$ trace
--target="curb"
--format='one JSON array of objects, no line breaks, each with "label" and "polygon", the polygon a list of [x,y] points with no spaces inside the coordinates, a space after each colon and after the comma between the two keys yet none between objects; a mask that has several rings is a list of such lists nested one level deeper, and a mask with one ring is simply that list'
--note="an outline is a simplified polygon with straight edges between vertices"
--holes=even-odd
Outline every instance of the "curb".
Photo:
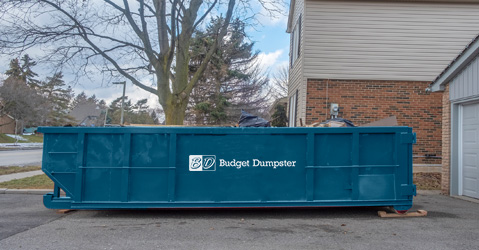
[{"label": "curb", "polygon": [[479,199],[472,198],[464,196],[458,196],[454,195],[450,197],[452,197],[458,199],[467,201],[479,204]]},{"label": "curb", "polygon": [[53,192],[53,190],[47,189],[14,189],[0,188],[0,194],[27,194],[40,195],[44,195],[48,193]]}]

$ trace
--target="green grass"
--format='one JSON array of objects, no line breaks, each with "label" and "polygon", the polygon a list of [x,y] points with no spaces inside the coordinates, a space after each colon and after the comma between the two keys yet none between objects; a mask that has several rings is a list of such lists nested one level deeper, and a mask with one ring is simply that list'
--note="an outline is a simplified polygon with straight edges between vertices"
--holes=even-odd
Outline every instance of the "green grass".
[{"label": "green grass", "polygon": [[39,166],[27,166],[23,167],[15,166],[10,166],[8,167],[0,167],[0,175],[5,175],[17,173],[33,171],[37,170],[41,170],[41,167]]},{"label": "green grass", "polygon": [[15,141],[15,139],[8,136],[4,134],[0,134],[0,143],[14,143]]},{"label": "green grass", "polygon": [[27,142],[34,143],[43,143],[43,136],[32,134],[34,135],[23,135],[21,136],[29,141]]},{"label": "green grass", "polygon": [[27,177],[29,178],[18,179],[0,183],[0,188],[17,189],[53,189],[54,185],[52,181],[45,175],[37,175],[39,176]]},{"label": "green grass", "polygon": [[[43,136],[39,135],[22,135],[23,139],[24,138],[28,140],[19,140],[18,143],[42,143],[43,141]],[[0,143],[14,143],[16,140],[14,138],[10,137],[5,134],[0,134]]]}]

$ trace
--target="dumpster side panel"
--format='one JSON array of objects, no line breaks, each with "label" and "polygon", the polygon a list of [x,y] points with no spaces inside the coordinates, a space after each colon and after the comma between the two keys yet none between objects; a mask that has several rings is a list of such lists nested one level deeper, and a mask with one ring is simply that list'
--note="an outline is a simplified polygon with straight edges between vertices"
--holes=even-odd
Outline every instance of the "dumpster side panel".
[{"label": "dumpster side panel", "polygon": [[131,167],[129,170],[129,200],[134,201],[168,201],[168,182],[169,170],[168,166],[169,156],[169,148],[170,138],[169,134],[132,134],[131,141]]},{"label": "dumpster side panel", "polygon": [[353,149],[352,145],[353,141],[353,133],[347,133],[343,134],[317,134],[314,138],[315,142],[314,167],[314,200],[352,200],[352,192],[353,188],[352,183],[352,177],[353,170],[351,167],[353,164]]},{"label": "dumpster side panel", "polygon": [[88,185],[83,185],[82,199],[85,201],[121,201],[121,186],[126,184],[121,181],[123,157],[124,151],[122,145],[123,134],[86,134],[85,147],[84,165],[80,168],[84,169],[83,177],[84,179],[84,183],[88,183]]},{"label": "dumpster side panel", "polygon": [[[359,165],[363,167],[363,171],[358,172],[358,177],[357,181],[358,185],[358,195],[357,199],[362,200],[383,200],[394,199],[396,198],[395,189],[397,179],[396,178],[396,171],[399,166],[397,160],[397,142],[396,133],[382,133],[378,134],[370,133],[362,133],[359,137]],[[381,172],[381,169],[388,169]],[[402,182],[406,180],[398,180]]]},{"label": "dumpster side panel", "polygon": [[[54,192],[44,196],[44,204],[50,208],[92,209],[190,207],[261,207],[284,206],[394,206],[398,209],[405,210],[411,208],[415,187],[412,183],[412,144],[415,138],[410,128],[402,127],[376,128],[295,128],[291,129],[267,128],[48,128],[40,129],[45,132],[43,170],[55,183]],[[60,197],[60,188],[66,191],[68,197]]]},{"label": "dumpster side panel", "polygon": [[[230,134],[208,135],[178,135],[177,168],[176,201],[210,201],[239,202],[294,201],[305,200],[305,172],[306,136],[293,134],[267,135],[234,135]],[[214,156],[216,161],[216,168],[203,171],[189,171],[190,155],[205,156]]]},{"label": "dumpster side panel", "polygon": [[55,134],[44,134],[44,141],[42,170],[71,197],[73,197],[75,192],[75,180],[77,168],[76,160],[78,156],[78,145],[77,141],[78,135],[77,133],[65,133],[59,134],[53,133]]}]

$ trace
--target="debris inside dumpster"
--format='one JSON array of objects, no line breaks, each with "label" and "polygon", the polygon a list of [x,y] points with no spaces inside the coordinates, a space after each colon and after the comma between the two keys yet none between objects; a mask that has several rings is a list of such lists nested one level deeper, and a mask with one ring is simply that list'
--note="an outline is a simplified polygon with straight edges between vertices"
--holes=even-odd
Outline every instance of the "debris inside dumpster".
[{"label": "debris inside dumpster", "polygon": [[243,110],[242,109],[240,119],[238,123],[238,126],[241,127],[271,127],[270,122],[262,118],[248,113]]},{"label": "debris inside dumpster", "polygon": [[319,123],[314,123],[308,126],[309,127],[355,127],[355,125],[350,121],[346,119],[342,118],[335,118]]}]

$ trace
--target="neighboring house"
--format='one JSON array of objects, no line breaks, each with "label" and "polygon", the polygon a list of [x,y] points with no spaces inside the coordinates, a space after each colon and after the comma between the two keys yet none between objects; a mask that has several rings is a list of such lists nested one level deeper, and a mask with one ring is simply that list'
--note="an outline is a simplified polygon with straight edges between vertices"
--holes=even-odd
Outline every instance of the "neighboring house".
[{"label": "neighboring house", "polygon": [[2,115],[0,113],[0,133],[3,134],[15,134],[15,127],[16,123],[15,119],[11,116],[6,114]]},{"label": "neighboring house", "polygon": [[466,48],[436,79],[431,86],[432,92],[441,91],[443,94],[443,105],[442,134],[443,156],[442,163],[443,167],[442,176],[442,190],[444,194],[459,195],[463,195],[479,199],[479,35]]},{"label": "neighboring house", "polygon": [[391,116],[396,116],[400,126],[410,126],[417,134],[417,143],[414,147],[414,159],[415,167],[424,166],[440,169],[442,148],[441,148],[442,93],[426,93],[426,89],[432,81],[465,46],[472,39],[479,33],[479,0],[465,0],[461,1],[445,0],[438,1],[430,0],[416,1],[412,0],[356,1],[291,0],[287,30],[291,35],[289,86],[288,97],[290,126],[305,125],[326,120],[330,117],[331,103],[339,104],[339,116],[360,125]]},{"label": "neighboring house", "polygon": [[84,104],[79,104],[74,108],[70,111],[69,116],[73,117],[77,123],[73,125],[92,127],[90,126],[101,126],[105,123],[101,119],[102,115],[102,111],[99,106],[93,103],[82,103]]}]

